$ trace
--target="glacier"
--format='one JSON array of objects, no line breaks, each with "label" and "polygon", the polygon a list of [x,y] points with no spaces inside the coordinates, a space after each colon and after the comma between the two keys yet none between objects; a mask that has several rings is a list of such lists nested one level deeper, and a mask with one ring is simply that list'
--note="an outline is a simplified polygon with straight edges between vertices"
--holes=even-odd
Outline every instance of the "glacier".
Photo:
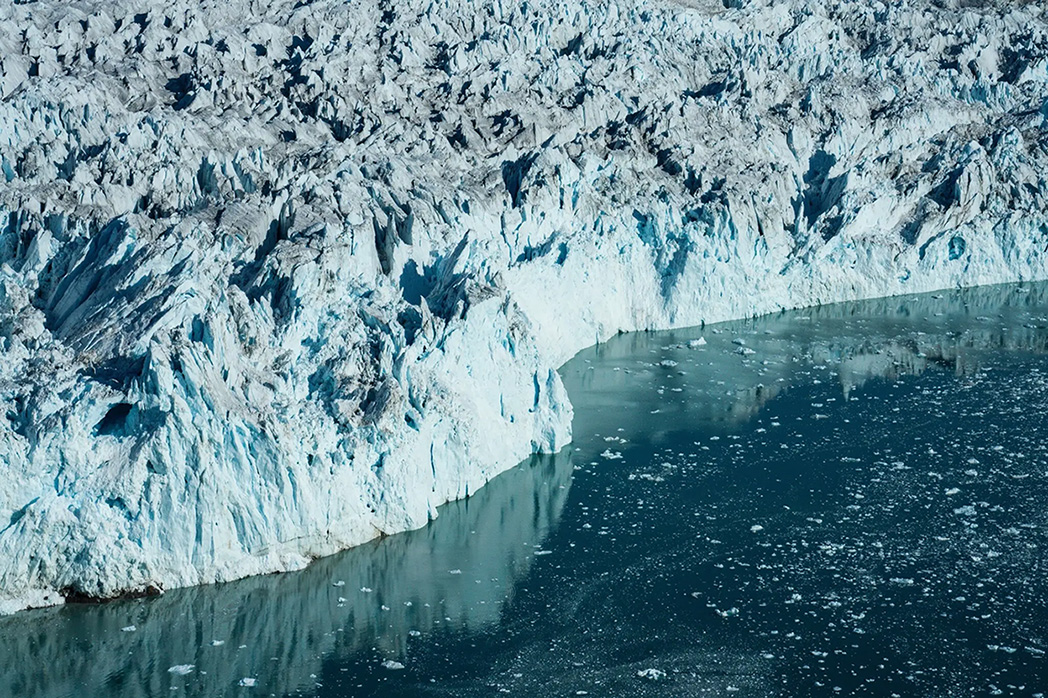
[{"label": "glacier", "polygon": [[981,0],[838,1],[696,0],[390,2],[386,0],[232,0],[220,2],[125,0],[38,0],[0,5],[0,472],[0,614],[77,599],[141,594],[289,569],[382,535],[424,526],[448,500],[465,497],[533,452],[555,452],[569,442],[572,410],[556,369],[574,354],[619,332],[688,326],[834,301],[1048,277],[1048,17],[1040,3]]}]

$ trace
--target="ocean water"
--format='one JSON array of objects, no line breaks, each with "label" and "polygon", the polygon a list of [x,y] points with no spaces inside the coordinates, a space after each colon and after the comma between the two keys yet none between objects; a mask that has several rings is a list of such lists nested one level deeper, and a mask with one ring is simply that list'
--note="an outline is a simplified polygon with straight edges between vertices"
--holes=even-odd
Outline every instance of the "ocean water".
[{"label": "ocean water", "polygon": [[29,612],[0,620],[0,696],[657,696],[1037,696],[1048,691],[1048,286],[1027,284],[843,304],[674,332],[625,335],[576,355],[561,371],[576,409],[574,445],[557,456],[540,456],[497,478],[470,499],[447,506],[430,526],[319,561],[306,571],[167,593],[163,597]]}]

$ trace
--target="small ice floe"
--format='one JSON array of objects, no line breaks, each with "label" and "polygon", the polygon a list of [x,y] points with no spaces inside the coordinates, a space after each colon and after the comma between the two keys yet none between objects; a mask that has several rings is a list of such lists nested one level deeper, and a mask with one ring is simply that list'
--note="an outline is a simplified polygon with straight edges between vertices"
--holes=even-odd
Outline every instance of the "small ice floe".
[{"label": "small ice floe", "polygon": [[948,496],[953,496],[960,493],[961,489],[955,487],[954,488],[950,488],[945,491],[945,495]]},{"label": "small ice floe", "polygon": [[609,449],[607,449],[599,455],[604,458],[609,460],[613,460],[622,459],[623,457],[621,452],[614,452]]},{"label": "small ice floe", "polygon": [[195,668],[195,665],[189,664],[184,664],[182,665],[177,665],[173,666],[168,669],[168,673],[176,675],[187,675],[193,672]]},{"label": "small ice floe", "polygon": [[370,593],[374,590],[368,587],[364,586],[360,588],[360,591],[364,593]]},{"label": "small ice floe", "polygon": [[739,609],[735,607],[726,610],[714,609],[718,615],[723,618],[736,617],[739,613]]},{"label": "small ice floe", "polygon": [[667,674],[663,671],[655,668],[648,668],[637,671],[637,677],[653,681],[657,681],[666,678]]},{"label": "small ice floe", "polygon": [[659,366],[669,368],[676,367],[679,363],[673,360],[667,359],[660,361]]},{"label": "small ice floe", "polygon": [[538,550],[534,552],[535,557],[536,556],[550,555],[553,551],[549,550]]},{"label": "small ice floe", "polygon": [[962,516],[971,517],[976,516],[976,511],[973,505],[962,506],[953,510],[954,514]]},{"label": "small ice floe", "polygon": [[225,644],[225,640],[213,640],[210,644],[215,647],[221,646]]},{"label": "small ice floe", "polygon": [[239,680],[238,686],[243,687],[255,687],[257,683],[257,678],[253,677],[244,677]]},{"label": "small ice floe", "polygon": [[405,665],[397,661],[393,660],[384,660],[381,665],[384,668],[388,670],[401,670],[405,669]]},{"label": "small ice floe", "polygon": [[343,587],[345,586],[345,582],[341,580],[338,581],[333,583],[334,588],[335,587]]},{"label": "small ice floe", "polygon": [[761,531],[765,528],[761,525],[753,525],[750,529],[751,533],[756,533]]},{"label": "small ice floe", "polygon": [[421,632],[417,630],[411,630],[407,633],[412,637],[419,637],[421,636]]},{"label": "small ice floe", "polygon": [[138,628],[134,625],[130,625],[125,627],[124,627],[120,630],[123,632],[135,632]]},{"label": "small ice floe", "polygon": [[449,574],[456,575],[462,574],[461,570],[459,569],[451,569],[453,570],[449,570]]},{"label": "small ice floe", "polygon": [[756,353],[756,351],[748,347],[744,346],[740,346],[733,352],[738,355],[747,356],[752,355]]},{"label": "small ice floe", "polygon": [[700,337],[700,338],[688,341],[689,348],[697,348],[703,346],[707,344],[707,342],[704,338]]}]

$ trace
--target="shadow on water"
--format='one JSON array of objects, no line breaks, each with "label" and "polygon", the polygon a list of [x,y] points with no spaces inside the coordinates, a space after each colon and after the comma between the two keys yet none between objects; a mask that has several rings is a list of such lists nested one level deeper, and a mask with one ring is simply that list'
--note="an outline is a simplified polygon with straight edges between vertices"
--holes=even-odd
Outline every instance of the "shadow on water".
[{"label": "shadow on water", "polygon": [[570,487],[571,455],[567,449],[559,454],[537,456],[496,478],[469,499],[446,504],[437,520],[420,530],[392,536],[316,562],[304,571],[251,578],[221,585],[175,590],[157,598],[43,609],[0,619],[0,696],[43,698],[89,695],[111,698],[170,695],[215,696],[234,692],[242,678],[251,678],[268,696],[312,687],[323,662],[373,648],[390,660],[405,659],[411,637],[440,628],[475,632],[498,621],[502,606],[513,596],[514,583],[530,569],[535,551],[561,514]]}]

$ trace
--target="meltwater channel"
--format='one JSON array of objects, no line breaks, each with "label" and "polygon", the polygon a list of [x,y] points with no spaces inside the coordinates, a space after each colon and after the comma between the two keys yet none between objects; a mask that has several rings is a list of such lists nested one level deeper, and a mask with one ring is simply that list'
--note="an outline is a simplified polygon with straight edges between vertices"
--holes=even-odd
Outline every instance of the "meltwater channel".
[{"label": "meltwater channel", "polygon": [[624,335],[579,354],[561,369],[575,408],[574,445],[558,455],[536,457],[500,477],[469,499],[446,506],[430,526],[324,559],[302,572],[169,592],[161,597],[39,610],[0,619],[0,696],[317,696],[896,696],[1039,695],[1048,691],[1048,285],[995,287],[841,304],[680,331]]}]

